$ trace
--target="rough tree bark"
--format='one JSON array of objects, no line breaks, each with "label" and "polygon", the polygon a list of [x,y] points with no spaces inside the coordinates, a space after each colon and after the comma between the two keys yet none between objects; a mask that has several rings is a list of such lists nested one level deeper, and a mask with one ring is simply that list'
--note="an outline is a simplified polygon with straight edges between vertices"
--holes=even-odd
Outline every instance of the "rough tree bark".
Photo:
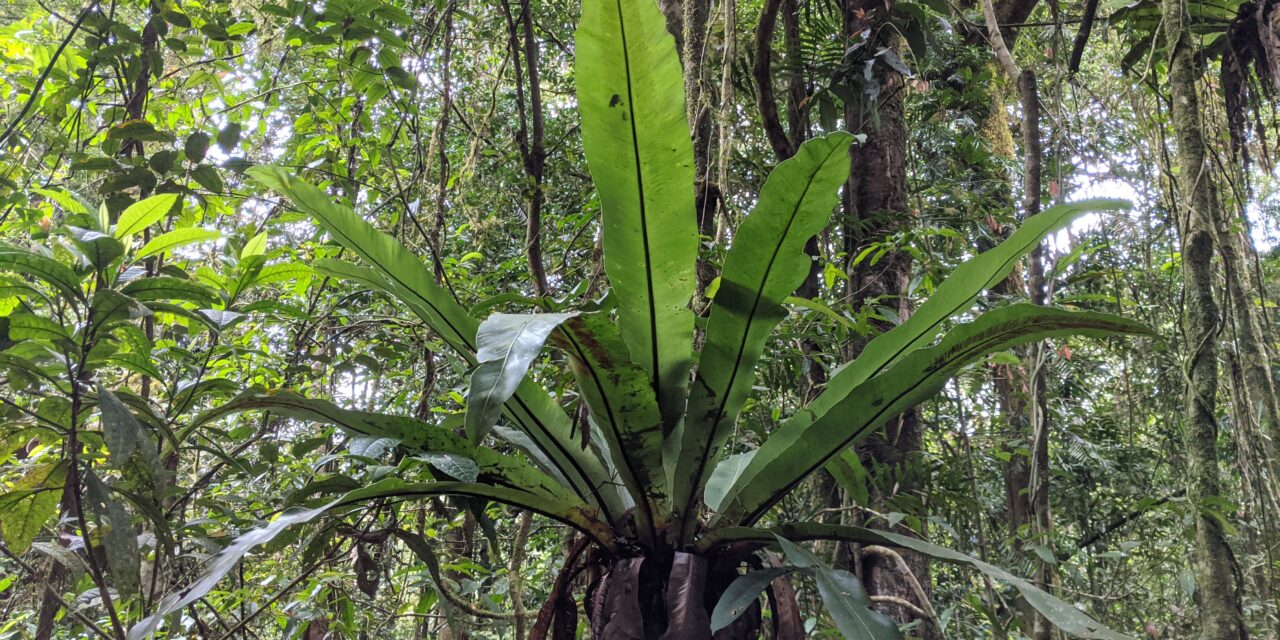
[{"label": "rough tree bark", "polygon": [[[846,254],[852,258],[866,247],[912,224],[908,205],[906,175],[907,134],[904,115],[905,80],[901,74],[887,65],[875,65],[880,88],[874,124],[864,121],[857,105],[846,105],[846,128],[867,134],[866,141],[852,148],[852,172],[843,194],[843,235]],[[913,407],[872,435],[859,447],[862,458],[870,460],[866,467],[882,469],[889,479],[879,484],[892,490],[873,497],[882,504],[896,498],[900,503],[890,510],[908,510],[928,484],[918,459],[923,443],[923,423],[918,409]],[[882,600],[876,607],[903,623],[919,620],[915,633],[926,640],[939,637],[936,625],[919,615],[920,610],[930,610],[930,569],[926,557],[903,551],[901,564],[881,554],[857,553],[855,568],[870,594],[917,605],[915,609]],[[849,267],[850,302],[857,304],[870,300],[890,308],[902,319],[912,311],[907,297],[912,263],[909,253],[889,250],[876,261],[866,260]],[[844,3],[845,34],[854,39],[866,28],[867,19],[883,20],[886,7],[878,1],[848,0]],[[873,29],[878,46],[899,49],[899,38],[891,29]],[[855,358],[865,345],[865,340],[856,340],[845,347],[845,359]],[[882,331],[893,327],[890,322],[880,321],[876,328]],[[904,528],[900,533],[916,534]]]},{"label": "rough tree bark", "polygon": [[1178,186],[1184,211],[1180,213],[1184,311],[1184,348],[1188,354],[1185,369],[1186,384],[1183,434],[1186,451],[1188,492],[1196,523],[1196,542],[1192,560],[1197,584],[1196,593],[1202,640],[1238,640],[1249,637],[1242,621],[1240,573],[1220,522],[1211,515],[1207,501],[1222,494],[1217,443],[1216,403],[1218,390],[1217,333],[1220,315],[1213,291],[1215,283],[1214,263],[1215,235],[1221,216],[1206,151],[1197,86],[1201,73],[1190,36],[1190,18],[1181,0],[1162,0],[1162,16],[1169,56],[1169,82],[1172,99],[1172,122],[1177,146],[1179,170]]}]

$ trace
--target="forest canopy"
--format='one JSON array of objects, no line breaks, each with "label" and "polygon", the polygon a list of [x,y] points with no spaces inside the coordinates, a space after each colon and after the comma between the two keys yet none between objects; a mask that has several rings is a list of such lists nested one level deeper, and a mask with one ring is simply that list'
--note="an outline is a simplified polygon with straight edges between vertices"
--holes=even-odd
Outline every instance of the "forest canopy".
[{"label": "forest canopy", "polygon": [[1280,1],[835,0],[11,0],[0,8],[0,640],[193,638],[619,640],[1280,638],[1280,421],[1274,293],[1280,288],[1276,162]]}]

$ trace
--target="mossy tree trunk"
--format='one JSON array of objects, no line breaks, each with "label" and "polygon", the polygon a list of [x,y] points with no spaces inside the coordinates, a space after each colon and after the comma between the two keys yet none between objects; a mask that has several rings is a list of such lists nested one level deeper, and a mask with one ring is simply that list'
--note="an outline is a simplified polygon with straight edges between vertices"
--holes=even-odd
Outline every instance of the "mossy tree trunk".
[{"label": "mossy tree trunk", "polygon": [[1179,165],[1178,184],[1184,211],[1180,213],[1183,280],[1183,327],[1186,353],[1185,376],[1186,383],[1183,431],[1187,460],[1188,497],[1196,514],[1195,548],[1192,559],[1196,580],[1196,596],[1203,640],[1236,640],[1249,637],[1243,623],[1239,571],[1212,501],[1222,494],[1217,448],[1216,404],[1218,389],[1217,333],[1220,319],[1218,305],[1213,293],[1215,281],[1214,259],[1217,223],[1222,219],[1219,201],[1213,185],[1202,126],[1197,86],[1201,73],[1190,37],[1189,16],[1181,0],[1162,0],[1163,22],[1170,55],[1169,82],[1172,98],[1172,122],[1176,139]]}]

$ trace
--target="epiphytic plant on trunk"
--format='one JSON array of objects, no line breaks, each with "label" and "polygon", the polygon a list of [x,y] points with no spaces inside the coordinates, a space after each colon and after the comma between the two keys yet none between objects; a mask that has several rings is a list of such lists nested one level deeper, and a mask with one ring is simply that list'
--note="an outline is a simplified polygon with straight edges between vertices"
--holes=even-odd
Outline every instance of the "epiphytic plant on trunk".
[{"label": "epiphytic plant on trunk", "polygon": [[[389,478],[311,510],[287,515],[225,550],[203,580],[163,602],[158,614],[134,628],[134,638],[150,632],[166,612],[176,611],[207,591],[244,552],[286,526],[372,499],[451,495],[503,503],[558,520],[582,533],[533,629],[533,637],[571,637],[577,618],[570,578],[588,564],[600,569],[586,596],[592,638],[754,638],[761,632],[760,595],[787,571],[812,575],[837,627],[849,638],[899,638],[893,621],[874,611],[856,576],[830,567],[795,543],[823,539],[901,547],[947,562],[968,565],[1010,585],[1069,635],[1090,638],[1122,638],[1069,605],[999,568],[921,540],[870,529],[803,522],[760,526],[776,503],[850,445],[900,412],[934,395],[959,369],[1016,344],[1070,334],[1093,336],[1147,332],[1140,325],[1115,316],[1017,304],[996,308],[939,336],[944,323],[969,309],[981,292],[1002,279],[1044,237],[1089,210],[1122,208],[1123,203],[1099,201],[1056,207],[1037,216],[997,247],[961,265],[907,321],[870,341],[858,359],[837,369],[815,400],[774,426],[759,450],[729,456],[726,445],[755,379],[755,367],[774,328],[787,316],[784,302],[810,271],[803,245],[827,224],[849,170],[850,134],[835,133],[809,141],[771,173],[754,208],[733,235],[697,353],[692,298],[698,247],[691,148],[678,55],[653,0],[585,0],[576,45],[576,77],[585,153],[602,203],[604,259],[613,294],[594,307],[539,314],[493,314],[482,322],[470,316],[415,255],[326,194],[276,167],[251,169],[254,179],[287,196],[365,264],[319,260],[317,270],[396,296],[472,367],[465,436],[410,418],[347,410],[287,391],[249,391],[197,420],[197,424],[240,411],[258,409],[339,426],[353,433],[394,438],[407,450],[433,454],[435,481],[421,484]],[[584,445],[559,398],[525,377],[547,343],[565,354],[595,435]],[[795,609],[776,589],[768,599],[777,625]],[[405,542],[438,573],[429,544],[406,533]],[[788,566],[767,568],[759,557],[765,548],[781,548]],[[530,462],[485,444],[494,437],[525,452]]]}]

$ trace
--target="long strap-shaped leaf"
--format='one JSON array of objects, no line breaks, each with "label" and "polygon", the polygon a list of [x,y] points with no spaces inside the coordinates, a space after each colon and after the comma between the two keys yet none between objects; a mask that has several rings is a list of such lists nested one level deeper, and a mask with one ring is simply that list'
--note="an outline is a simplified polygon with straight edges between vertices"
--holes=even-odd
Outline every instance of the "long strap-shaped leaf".
[{"label": "long strap-shaped leaf", "polygon": [[1087,200],[1054,206],[1028,219],[1007,239],[997,246],[959,265],[921,306],[906,321],[870,341],[857,359],[834,372],[822,393],[809,404],[809,410],[820,415],[848,395],[850,390],[881,371],[898,358],[933,341],[944,321],[969,308],[980,294],[1006,278],[1020,260],[1041,243],[1045,237],[1064,228],[1078,218],[1090,212],[1129,209],[1129,203],[1121,200]]},{"label": "long strap-shaped leaf", "polygon": [[815,554],[793,543],[783,536],[777,536],[777,540],[790,564],[813,573],[820,596],[837,627],[847,640],[901,640],[902,635],[893,619],[873,609],[871,600],[860,580],[851,573],[841,570],[836,570]]},{"label": "long strap-shaped leaf", "polygon": [[[392,237],[379,231],[349,208],[333,203],[325,193],[278,167],[260,166],[248,170],[255,180],[289,197],[298,208],[311,216],[340,243],[374,267],[392,288],[391,292],[402,300],[468,362],[475,364],[477,323],[445,290],[435,283],[433,275],[414,254]],[[621,503],[601,460],[589,451],[575,445],[571,436],[572,422],[557,403],[536,384],[524,382],[504,407],[506,413],[537,445],[567,479],[576,493],[603,508],[611,519],[621,515]],[[365,278],[361,284],[371,284]]]},{"label": "long strap-shaped leaf", "polygon": [[1128,636],[1118,633],[1102,625],[1077,608],[1040,589],[1030,582],[996,566],[954,550],[904,535],[859,527],[810,523],[803,523],[770,529],[758,529],[743,527],[731,527],[715,530],[699,541],[698,548],[705,551],[730,543],[757,542],[763,545],[773,543],[780,537],[793,541],[814,540],[834,540],[871,545],[880,545],[904,548],[943,562],[971,567],[988,576],[1013,586],[1029,604],[1046,617],[1050,623],[1072,637],[1094,640],[1133,640]]},{"label": "long strap-shaped leaf", "polygon": [[248,390],[225,403],[198,416],[187,429],[242,411],[267,410],[293,418],[337,426],[350,433],[372,437],[393,439],[411,451],[452,454],[475,460],[479,468],[479,478],[484,482],[521,489],[559,499],[574,498],[561,484],[522,460],[482,447],[477,447],[451,431],[410,417],[344,409],[326,400],[307,398],[289,390]]},{"label": "long strap-shaped leaf", "polygon": [[385,497],[417,497],[439,495],[451,495],[475,497],[512,506],[546,516],[581,531],[606,550],[616,552],[612,527],[596,517],[596,510],[587,504],[571,499],[555,499],[537,495],[519,489],[458,482],[406,483],[395,478],[391,478],[362,489],[358,489],[343,496],[338,505],[358,503]]},{"label": "long strap-shaped leaf", "polygon": [[13,271],[38,278],[53,286],[63,293],[75,299],[84,300],[84,296],[79,279],[70,268],[51,258],[5,243],[0,243],[0,271]]},{"label": "long strap-shaped leaf", "polygon": [[289,527],[309,522],[333,509],[381,498],[405,498],[454,495],[487,499],[544,515],[580,530],[607,550],[617,551],[608,525],[594,517],[594,509],[583,503],[570,500],[558,500],[515,489],[460,482],[407,483],[395,478],[389,478],[370,486],[352,491],[339,498],[319,507],[284,514],[271,523],[240,536],[206,565],[201,577],[186,587],[167,596],[158,603],[155,612],[129,629],[128,640],[144,640],[154,633],[167,615],[184,608],[210,592],[231,569],[235,567],[243,556],[256,547],[269,542]]},{"label": "long strap-shaped leaf", "polygon": [[822,415],[805,409],[785,421],[762,445],[728,491],[722,511],[723,521],[747,525],[759,519],[773,504],[839,451],[902,411],[931,397],[961,368],[993,352],[1031,341],[1064,335],[1104,336],[1118,334],[1150,334],[1150,330],[1138,323],[1108,314],[1069,311],[1026,304],[1016,304],[990,311],[973,322],[959,326],[945,336],[937,346],[914,351],[882,373],[858,385]]},{"label": "long strap-shaped leaf", "polygon": [[672,480],[675,513],[684,513],[691,504],[729,434],[755,379],[755,366],[773,329],[787,316],[782,302],[804,281],[813,263],[804,250],[805,243],[826,225],[838,200],[839,189],[848,178],[850,162],[848,151],[853,137],[845,132],[805,141],[796,155],[774,168],[761,191],[758,204],[740,225],[725,260],[719,287],[713,300],[696,380],[691,390],[687,416],[676,438],[679,446],[671,449],[676,455],[666,463]]},{"label": "long strap-shaped leaf", "polygon": [[[314,269],[323,275],[362,285],[387,294],[404,302],[422,318],[427,318],[427,312],[416,310],[412,297],[401,292],[379,272],[371,268],[336,259],[319,259],[313,265]],[[571,485],[560,468],[525,431],[489,424],[495,428],[499,436],[523,450],[550,474]],[[520,420],[516,413],[529,411],[515,402],[508,395],[502,409],[514,423],[520,424]],[[543,403],[550,400],[538,398],[539,392],[534,383],[522,381],[518,384],[532,387],[527,396]],[[620,503],[609,510],[613,513],[623,513],[627,508]],[[545,413],[554,414],[555,410],[550,408]]]},{"label": "long strap-shaped leaf", "polygon": [[691,365],[693,318],[688,306],[694,287],[697,238],[691,140],[686,119],[682,74],[672,36],[667,32],[664,16],[653,0],[585,0],[576,38],[575,73],[585,155],[602,204],[605,269],[617,298],[620,328],[633,360],[649,371],[668,430],[674,427],[683,413]]},{"label": "long strap-shaped leaf", "polygon": [[377,270],[402,294],[413,298],[420,308],[431,316],[427,323],[448,343],[469,359],[474,359],[477,321],[455,302],[450,294],[436,283],[434,277],[415,255],[394,238],[379,231],[349,208],[333,202],[327,194],[307,182],[297,178],[281,167],[257,166],[246,172],[258,182],[288,197],[298,209],[309,215],[318,223],[340,244],[355,253]]},{"label": "long strap-shaped leaf", "polygon": [[630,360],[617,328],[605,313],[584,313],[568,320],[553,338],[570,356],[570,365],[577,379],[579,388],[591,411],[591,418],[600,429],[621,480],[637,504],[637,523],[640,534],[647,542],[656,537],[655,528],[663,514],[655,516],[653,507],[667,504],[667,490],[662,465],[662,418],[646,372]]}]

